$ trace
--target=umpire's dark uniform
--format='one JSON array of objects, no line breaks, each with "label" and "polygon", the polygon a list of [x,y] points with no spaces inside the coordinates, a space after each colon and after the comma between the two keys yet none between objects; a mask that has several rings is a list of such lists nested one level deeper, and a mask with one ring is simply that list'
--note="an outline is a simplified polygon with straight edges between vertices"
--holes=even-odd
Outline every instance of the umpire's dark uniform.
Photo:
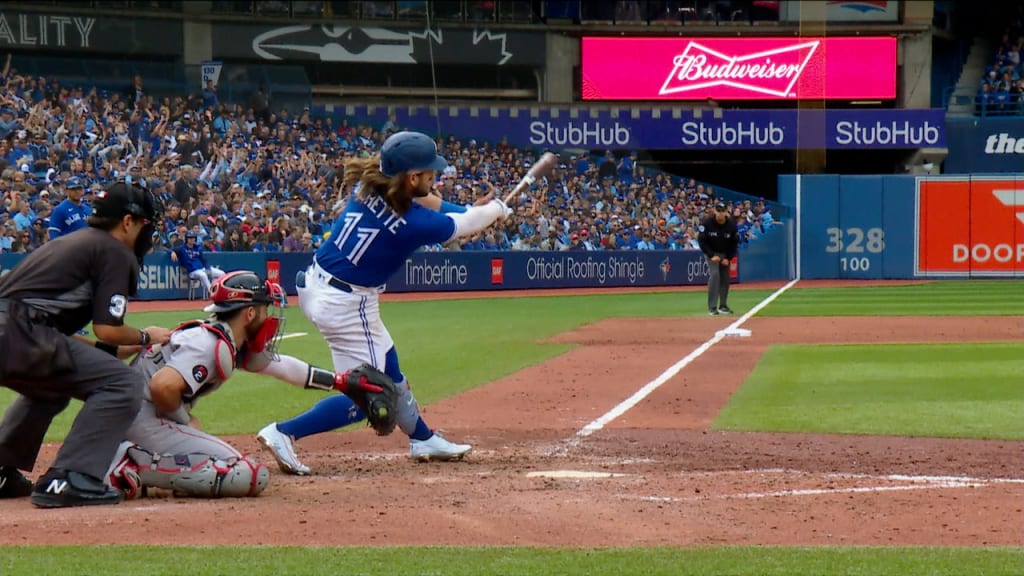
[{"label": "umpire's dark uniform", "polygon": [[[0,425],[0,497],[32,496],[32,502],[41,508],[118,503],[122,495],[104,484],[104,478],[118,447],[139,409],[142,397],[141,381],[133,371],[115,356],[117,346],[107,345],[102,349],[72,337],[92,321],[94,325],[123,326],[128,296],[135,296],[139,271],[138,251],[150,247],[154,212],[150,193],[120,183],[99,194],[94,203],[94,216],[130,230],[116,237],[113,232],[91,226],[43,245],[0,280],[0,384],[20,394],[8,408]],[[84,402],[49,471],[34,485],[17,470],[32,471],[51,420],[67,407],[72,397]],[[150,241],[138,240],[134,250],[126,244],[140,225]],[[148,334],[138,330],[138,344],[148,343]],[[129,224],[122,224],[126,215],[133,215]]]},{"label": "umpire's dark uniform", "polygon": [[[699,230],[698,243],[709,264],[708,299],[709,314],[714,315],[732,312],[727,303],[729,291],[730,273],[730,260],[737,255],[739,241],[736,222],[728,215],[727,205],[720,202],[715,205],[715,213],[703,219]],[[717,263],[711,261],[714,256],[720,257]]]}]

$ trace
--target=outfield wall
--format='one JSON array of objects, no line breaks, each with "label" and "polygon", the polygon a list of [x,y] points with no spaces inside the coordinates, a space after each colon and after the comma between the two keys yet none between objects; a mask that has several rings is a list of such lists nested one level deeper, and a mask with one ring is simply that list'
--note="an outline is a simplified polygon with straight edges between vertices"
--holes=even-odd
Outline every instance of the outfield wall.
[{"label": "outfield wall", "polygon": [[796,207],[798,227],[794,245],[800,277],[807,279],[876,279],[1024,277],[1024,173],[933,176],[909,176],[784,175],[779,177],[779,203]]},{"label": "outfield wall", "polygon": [[[402,268],[387,283],[387,292],[410,292],[620,287],[645,287],[703,285],[707,282],[708,268],[705,260],[699,251],[527,252],[419,252],[410,257]],[[785,261],[789,243],[785,229],[781,227],[741,252],[733,267],[734,282],[785,279],[789,275]],[[208,262],[225,270],[248,269],[260,271],[279,281],[289,294],[295,294],[295,275],[309,265],[313,253],[207,253]],[[171,261],[167,253],[147,255],[139,283],[141,300],[181,299],[188,297],[189,281],[183,268]],[[0,265],[5,270],[16,266],[25,256],[17,254],[0,254]],[[749,273],[743,270],[749,261]]]}]

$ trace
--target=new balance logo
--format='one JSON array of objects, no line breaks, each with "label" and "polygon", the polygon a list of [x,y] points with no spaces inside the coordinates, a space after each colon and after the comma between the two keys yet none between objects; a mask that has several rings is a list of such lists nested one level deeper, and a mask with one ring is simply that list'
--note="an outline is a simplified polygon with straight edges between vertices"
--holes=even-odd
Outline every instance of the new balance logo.
[{"label": "new balance logo", "polygon": [[47,493],[58,495],[62,494],[68,485],[67,480],[53,479],[48,485],[45,491]]},{"label": "new balance logo", "polygon": [[1024,224],[1024,190],[992,190],[995,197],[1004,205],[1010,207],[1015,207],[1020,209],[1016,213],[1016,218]]}]

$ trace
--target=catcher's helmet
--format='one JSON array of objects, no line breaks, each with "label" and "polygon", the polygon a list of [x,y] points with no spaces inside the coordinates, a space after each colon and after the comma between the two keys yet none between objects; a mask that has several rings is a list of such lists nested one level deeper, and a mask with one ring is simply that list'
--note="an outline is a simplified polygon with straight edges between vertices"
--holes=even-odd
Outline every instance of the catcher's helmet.
[{"label": "catcher's helmet", "polygon": [[265,304],[270,305],[274,304],[283,305],[284,299],[284,293],[279,285],[262,279],[254,272],[248,271],[233,271],[219,278],[211,284],[210,293],[211,304],[205,307],[204,311],[212,313],[228,312],[247,306]]},{"label": "catcher's helmet", "polygon": [[402,131],[394,134],[386,139],[381,147],[381,155],[380,170],[382,175],[390,177],[407,171],[424,170],[442,171],[448,166],[444,158],[438,155],[436,145],[430,137],[422,133],[407,131]]}]

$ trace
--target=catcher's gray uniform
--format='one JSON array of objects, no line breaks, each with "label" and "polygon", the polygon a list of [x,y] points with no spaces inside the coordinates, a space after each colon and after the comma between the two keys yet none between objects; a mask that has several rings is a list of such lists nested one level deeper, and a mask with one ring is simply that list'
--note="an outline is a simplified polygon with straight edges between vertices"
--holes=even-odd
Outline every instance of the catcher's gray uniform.
[{"label": "catcher's gray uniform", "polygon": [[142,408],[127,433],[126,439],[156,453],[202,453],[218,459],[236,458],[242,456],[235,448],[220,439],[189,426],[187,416],[158,414],[152,400],[148,384],[156,373],[165,366],[172,368],[183,377],[190,390],[183,397],[183,403],[190,412],[200,397],[207,395],[218,389],[224,381],[217,359],[217,347],[227,344],[211,330],[197,326],[173,332],[169,342],[161,347],[155,347],[137,357],[131,365],[143,375],[146,383]]},{"label": "catcher's gray uniform", "polygon": [[[131,365],[146,382],[143,404],[128,432],[111,470],[121,487],[131,497],[139,486],[152,486],[170,489],[193,496],[256,496],[269,483],[269,473],[265,466],[249,460],[228,443],[189,425],[189,414],[199,398],[217,390],[230,375],[235,363],[236,350],[227,327],[219,324],[198,322],[184,325],[173,333],[167,344],[149,349],[137,356]],[[161,414],[152,401],[149,383],[155,374],[165,367],[178,372],[188,385],[182,399],[182,408],[173,414]]]}]

